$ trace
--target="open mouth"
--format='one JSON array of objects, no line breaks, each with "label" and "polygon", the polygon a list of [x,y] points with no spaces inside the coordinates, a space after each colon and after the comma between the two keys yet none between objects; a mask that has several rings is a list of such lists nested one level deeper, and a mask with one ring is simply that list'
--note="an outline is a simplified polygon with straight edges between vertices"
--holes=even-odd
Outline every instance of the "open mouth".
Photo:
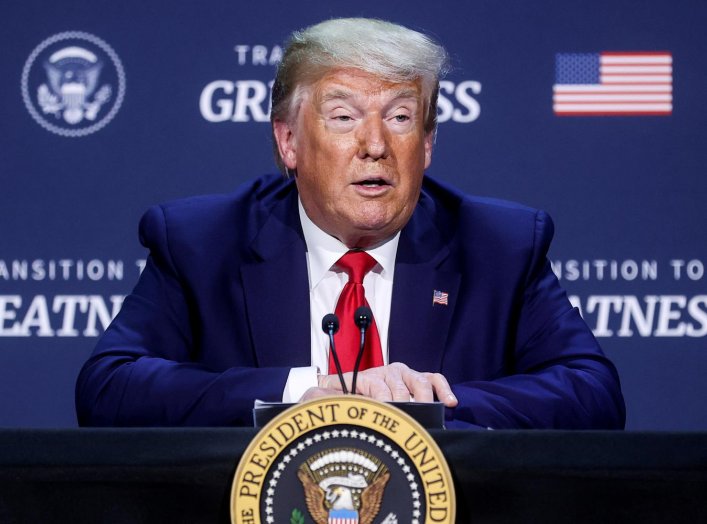
[{"label": "open mouth", "polygon": [[354,184],[365,187],[378,187],[390,185],[384,180],[379,178],[371,178],[373,179],[367,179]]}]

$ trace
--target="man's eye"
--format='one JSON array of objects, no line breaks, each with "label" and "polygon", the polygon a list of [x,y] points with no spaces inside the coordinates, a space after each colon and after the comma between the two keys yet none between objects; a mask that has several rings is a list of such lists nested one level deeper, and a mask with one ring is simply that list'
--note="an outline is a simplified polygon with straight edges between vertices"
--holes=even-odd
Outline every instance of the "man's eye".
[{"label": "man's eye", "polygon": [[346,122],[352,120],[352,118],[348,115],[338,115],[334,117],[334,119],[339,121]]},{"label": "man's eye", "polygon": [[408,115],[395,115],[395,117],[394,117],[397,122],[405,122],[411,119],[410,118]]}]

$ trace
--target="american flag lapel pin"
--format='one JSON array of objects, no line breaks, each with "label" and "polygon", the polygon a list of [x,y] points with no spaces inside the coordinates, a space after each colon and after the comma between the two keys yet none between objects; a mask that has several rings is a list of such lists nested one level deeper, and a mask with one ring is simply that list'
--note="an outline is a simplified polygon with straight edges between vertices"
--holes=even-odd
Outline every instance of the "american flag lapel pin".
[{"label": "american flag lapel pin", "polygon": [[433,306],[436,304],[447,306],[448,304],[449,294],[446,292],[438,290],[434,290],[433,293],[433,303],[432,301]]}]

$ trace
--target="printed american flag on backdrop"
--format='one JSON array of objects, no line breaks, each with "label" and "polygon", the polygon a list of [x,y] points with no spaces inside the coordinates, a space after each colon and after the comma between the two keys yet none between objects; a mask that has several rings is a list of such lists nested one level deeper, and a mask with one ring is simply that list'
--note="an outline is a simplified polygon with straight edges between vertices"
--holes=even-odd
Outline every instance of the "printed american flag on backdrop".
[{"label": "printed american flag on backdrop", "polygon": [[553,88],[553,108],[556,115],[570,116],[613,115],[670,115],[672,111],[672,56],[670,52],[602,52],[600,53],[562,53],[556,55],[556,81]]},{"label": "printed american flag on backdrop", "polygon": [[448,293],[437,290],[433,290],[433,304],[448,305],[448,297],[449,297]]}]

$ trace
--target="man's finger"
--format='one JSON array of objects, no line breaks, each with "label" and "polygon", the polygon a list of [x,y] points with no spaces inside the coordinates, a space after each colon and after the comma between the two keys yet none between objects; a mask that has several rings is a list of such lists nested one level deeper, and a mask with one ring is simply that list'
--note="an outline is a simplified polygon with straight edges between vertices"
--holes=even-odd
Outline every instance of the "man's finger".
[{"label": "man's finger", "polygon": [[385,377],[380,377],[376,374],[372,373],[367,375],[359,374],[359,380],[363,377],[361,392],[364,395],[372,398],[376,400],[387,402],[395,399],[392,391]]},{"label": "man's finger", "polygon": [[411,370],[406,365],[399,363],[393,363],[393,364],[379,368],[378,369],[384,372],[384,381],[390,391],[393,401],[400,402],[406,402],[410,400],[411,392],[407,385],[406,376]]},{"label": "man's finger", "polygon": [[302,402],[326,396],[336,395],[341,393],[341,391],[333,389],[318,387],[313,387],[308,389],[307,389],[300,399],[299,401]]},{"label": "man's finger", "polygon": [[335,374],[330,375],[322,375],[318,376],[318,384],[319,388],[334,390],[339,393],[342,391],[339,377]]},{"label": "man's finger", "polygon": [[409,369],[409,373],[405,373],[405,382],[409,391],[414,398],[416,402],[432,402],[434,399],[433,385],[428,378],[427,373],[420,373]]},{"label": "man's finger", "polygon": [[448,407],[454,407],[459,403],[455,395],[454,395],[446,378],[441,373],[424,373],[430,382],[439,401]]}]

